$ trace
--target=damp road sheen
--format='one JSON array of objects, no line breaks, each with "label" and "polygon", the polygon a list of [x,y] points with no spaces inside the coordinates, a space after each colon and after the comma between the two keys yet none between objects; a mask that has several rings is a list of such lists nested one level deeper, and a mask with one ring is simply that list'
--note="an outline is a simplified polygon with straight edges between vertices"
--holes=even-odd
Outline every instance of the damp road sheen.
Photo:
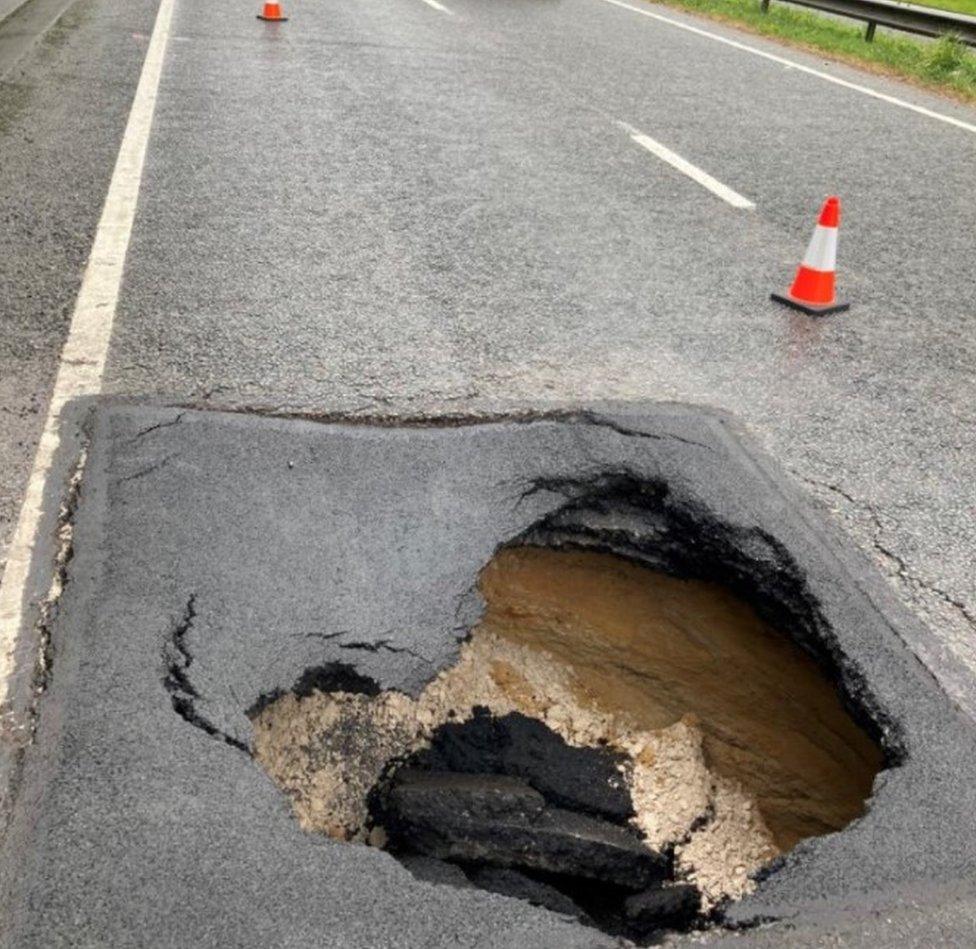
[{"label": "damp road sheen", "polygon": [[750,889],[749,873],[806,837],[837,831],[861,814],[883,760],[881,750],[848,714],[833,684],[814,661],[787,636],[764,623],[751,607],[717,584],[671,577],[608,554],[523,547],[504,550],[483,570],[479,586],[486,603],[485,616],[462,647],[457,663],[439,674],[416,699],[396,692],[315,692],[302,698],[289,693],[255,716],[255,757],[290,796],[303,827],[348,840],[377,842],[369,827],[366,797],[390,761],[425,745],[434,729],[448,720],[464,720],[478,704],[497,714],[518,711],[543,721],[572,745],[613,747],[629,757],[627,778],[636,816],[632,821],[650,847],[674,847],[678,872],[698,885],[707,901],[740,896]]}]

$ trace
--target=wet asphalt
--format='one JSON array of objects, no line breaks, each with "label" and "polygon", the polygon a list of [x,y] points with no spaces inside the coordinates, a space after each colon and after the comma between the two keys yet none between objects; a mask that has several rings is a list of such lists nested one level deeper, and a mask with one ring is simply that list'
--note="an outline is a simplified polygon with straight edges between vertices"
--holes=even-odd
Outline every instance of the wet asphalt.
[{"label": "wet asphalt", "polygon": [[[727,411],[881,570],[894,593],[932,632],[904,638],[966,712],[975,712],[976,490],[973,449],[976,288],[971,266],[976,217],[976,134],[599,0],[444,0],[450,15],[417,0],[293,0],[287,25],[261,25],[241,0],[178,1],[105,381],[106,392],[223,408],[251,407],[300,414],[408,415],[546,409],[609,398],[628,404],[673,400]],[[206,845],[223,839],[255,874],[246,886],[220,878],[240,936],[275,938],[269,919],[295,919],[286,903],[262,918],[255,898],[277,864],[259,858],[239,813],[193,811],[195,781],[219,808],[228,778],[204,734],[191,743],[155,683],[147,706],[162,724],[146,772],[160,796],[111,776],[150,752],[128,712],[145,697],[86,673],[85,635],[116,656],[93,612],[153,640],[184,602],[159,593],[157,626],[136,623],[149,595],[120,534],[116,577],[130,577],[117,600],[100,592],[98,570],[79,576],[65,615],[67,658],[44,728],[77,730],[75,773],[65,766],[39,828],[50,848],[27,846],[34,873],[13,876],[57,917],[67,942],[87,871],[99,877],[131,925],[116,941],[137,944],[172,912],[193,932],[216,942],[229,931],[204,891],[227,852]],[[155,16],[156,0],[77,0],[44,35],[0,25],[0,544],[13,526],[74,300]],[[251,478],[252,505],[235,514],[234,475],[248,469],[248,425],[242,426],[240,465],[219,463],[190,510],[185,487],[159,499],[157,517],[174,528],[139,555],[174,567],[154,581],[166,586],[193,566],[166,537],[188,536],[203,549],[227,527],[255,517],[271,532],[281,526],[270,481]],[[784,311],[767,300],[790,280],[824,194],[844,199],[839,285],[851,312],[821,322]],[[126,888],[88,844],[132,853],[133,839],[100,823],[106,786],[133,820],[165,823],[181,807],[201,849],[191,887],[183,877],[187,854],[170,838],[161,863],[180,885],[153,889],[137,858],[120,860]],[[351,902],[317,901],[319,864],[314,857],[294,870],[326,924],[332,912],[368,946],[405,937],[386,921],[363,923],[362,894],[407,885],[388,867],[343,880]],[[664,15],[973,124],[976,110],[661,8]],[[874,920],[894,941],[922,945],[943,925],[947,943],[971,924],[971,901],[942,890],[935,916],[926,894],[910,889],[903,910]],[[651,136],[756,203],[755,211],[735,210],[635,145],[622,123]],[[243,817],[271,841],[265,818],[275,809],[283,864],[301,836],[268,786]],[[263,537],[256,531],[238,552],[267,583]],[[100,563],[98,510],[89,508],[83,564]],[[905,819],[897,869],[923,868]],[[866,939],[861,922],[831,916],[837,939]],[[526,939],[549,922],[508,906]],[[131,536],[143,536],[145,515],[122,507]],[[298,552],[306,542],[300,505],[289,521]],[[92,699],[80,719],[58,688]],[[201,566],[226,573],[260,606],[229,562]],[[949,858],[968,859],[963,837],[945,842]],[[232,780],[249,789],[256,780],[246,761]],[[475,940],[479,917],[460,914],[458,925]],[[38,801],[50,759],[37,755]],[[413,473],[444,474],[421,455]],[[67,882],[50,887],[46,855]],[[22,932],[53,917],[21,915]],[[811,944],[825,933],[815,922],[804,922]],[[545,929],[565,946],[579,934]],[[174,768],[187,768],[189,785],[173,781]],[[63,832],[75,864],[60,860]]]},{"label": "wet asphalt", "polygon": [[[973,444],[976,287],[972,274],[972,236],[976,229],[976,135],[599,0],[452,0],[450,16],[416,0],[294,2],[288,24],[262,25],[239,0],[178,4],[106,378],[106,391],[225,407],[255,406],[299,413],[409,414],[557,406],[602,398],[679,401],[727,410],[842,524],[889,578],[898,596],[935,629],[939,643],[922,657],[966,707],[976,656],[975,489]],[[0,530],[9,535],[81,272],[154,17],[152,0],[81,0],[5,74],[0,91],[0,276],[5,290],[0,343]],[[854,303],[849,314],[816,322],[767,301],[792,276],[823,196],[834,191],[845,201],[840,254],[840,292]],[[665,10],[665,15],[972,123],[976,109]],[[619,122],[647,133],[757,204],[754,212],[733,209],[634,144]]]},{"label": "wet asphalt", "polygon": [[[250,709],[331,662],[351,664],[384,687],[414,692],[451,658],[481,611],[476,575],[498,547],[520,537],[546,546],[591,545],[684,575],[718,576],[807,642],[885,752],[889,768],[878,776],[866,813],[843,831],[802,841],[753,895],[727,908],[727,920],[746,929],[670,938],[669,945],[743,940],[746,945],[888,947],[974,944],[976,729],[953,705],[912,652],[927,633],[837,529],[821,524],[796,485],[723,415],[629,403],[586,416],[410,428],[338,424],[114,404],[83,418],[90,448],[73,523],[74,554],[50,642],[51,668],[0,856],[0,946],[11,949],[87,946],[333,947],[337,949],[497,949],[622,947],[623,943],[523,901],[418,881],[387,852],[302,832],[284,795],[250,758]],[[607,489],[615,475],[646,490]]]},{"label": "wet asphalt", "polygon": [[0,26],[0,566],[19,511],[23,487],[29,473],[67,328],[117,153],[154,18],[156,0],[107,4],[91,0],[33,0]]}]

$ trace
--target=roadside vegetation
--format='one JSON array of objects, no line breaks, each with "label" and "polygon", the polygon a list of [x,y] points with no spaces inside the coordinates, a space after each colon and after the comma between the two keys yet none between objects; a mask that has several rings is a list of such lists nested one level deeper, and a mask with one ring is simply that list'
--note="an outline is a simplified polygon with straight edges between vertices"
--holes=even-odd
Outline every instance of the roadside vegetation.
[{"label": "roadside vegetation", "polygon": [[[826,53],[834,58],[878,72],[905,78],[918,84],[951,94],[966,101],[976,102],[976,52],[953,37],[944,37],[936,41],[922,41],[878,30],[872,43],[864,40],[865,25],[854,21],[840,21],[773,0],[767,13],[761,13],[759,0],[658,0],[664,3],[742,26],[755,33],[780,39],[789,44],[813,51]],[[967,13],[976,13],[976,0],[942,0],[928,4]]]},{"label": "roadside vegetation", "polygon": [[976,0],[910,0],[916,4],[933,7],[969,15],[976,16]]}]

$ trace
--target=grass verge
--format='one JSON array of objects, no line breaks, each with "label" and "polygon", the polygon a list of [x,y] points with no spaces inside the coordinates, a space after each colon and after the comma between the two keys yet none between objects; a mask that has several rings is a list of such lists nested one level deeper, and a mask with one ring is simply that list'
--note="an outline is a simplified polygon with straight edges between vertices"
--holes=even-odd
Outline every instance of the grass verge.
[{"label": "grass verge", "polygon": [[976,16],[976,0],[911,0],[912,3],[960,13],[973,16]]},{"label": "grass verge", "polygon": [[935,90],[948,93],[964,101],[976,103],[976,53],[953,37],[944,37],[934,42],[921,42],[905,37],[878,32],[871,44],[864,40],[864,24],[835,20],[772,0],[768,13],[762,14],[758,0],[657,0],[670,6],[691,11],[746,28],[752,32],[781,40],[791,45],[817,52],[827,53],[833,58],[877,72],[902,78]]}]

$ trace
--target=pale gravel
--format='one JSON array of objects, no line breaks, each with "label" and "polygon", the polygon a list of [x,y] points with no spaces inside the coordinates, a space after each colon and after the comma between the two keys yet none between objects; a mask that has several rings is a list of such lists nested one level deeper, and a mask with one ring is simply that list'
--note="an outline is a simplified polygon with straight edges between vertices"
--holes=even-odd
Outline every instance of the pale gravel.
[{"label": "pale gravel", "polygon": [[674,846],[678,875],[699,885],[706,905],[748,894],[754,887],[749,876],[778,852],[753,800],[736,782],[710,771],[702,748],[703,734],[692,716],[658,731],[643,730],[621,717],[586,706],[572,686],[572,672],[546,652],[509,641],[481,625],[462,647],[457,663],[434,678],[416,699],[391,690],[374,697],[356,694],[316,692],[302,699],[289,693],[260,712],[254,721],[254,756],[292,800],[296,816],[305,829],[360,843],[369,839],[367,794],[389,762],[424,747],[437,727],[450,720],[465,721],[477,705],[499,716],[517,711],[541,720],[571,745],[582,747],[604,744],[625,754],[629,765],[624,771],[636,812],[632,822],[652,849]]}]

